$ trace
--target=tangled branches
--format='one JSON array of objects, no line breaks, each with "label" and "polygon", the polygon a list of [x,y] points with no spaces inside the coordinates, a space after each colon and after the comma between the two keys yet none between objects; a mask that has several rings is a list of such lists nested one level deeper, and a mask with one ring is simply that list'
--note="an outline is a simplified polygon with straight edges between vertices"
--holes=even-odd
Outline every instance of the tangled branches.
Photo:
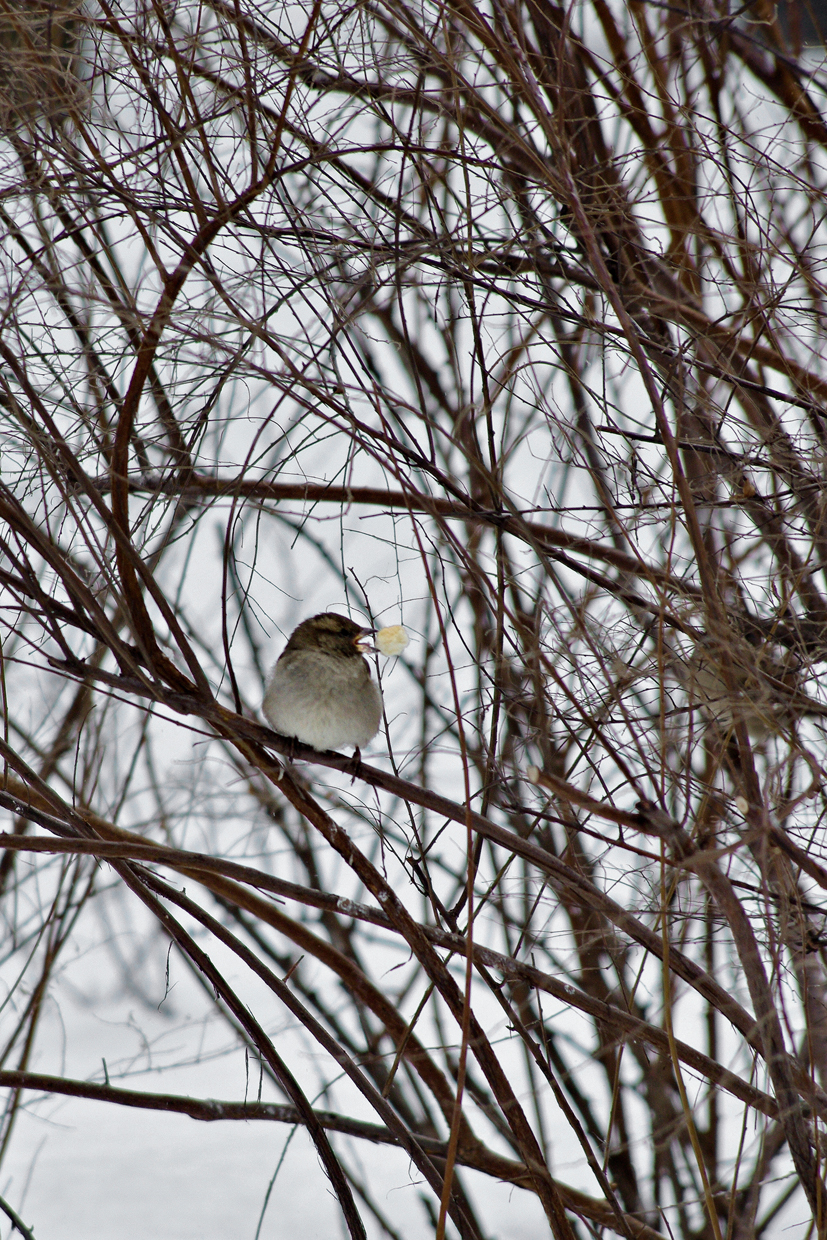
[{"label": "tangled branches", "polygon": [[[327,1175],[336,1208],[302,1192],[293,1225],[362,1236],[456,1235],[468,1240],[507,1234],[702,1238],[827,1235],[822,1126],[827,1118],[824,796],[827,618],[824,70],[764,0],[734,15],[713,4],[506,2],[284,6],[202,3],[50,5],[30,0],[0,14],[0,219],[2,244],[0,558],[5,833],[0,871],[4,938],[0,1157],[24,1165],[35,1117],[68,1096],[82,1146],[92,1100],[156,1113],[160,1133],[174,1112],[217,1123],[231,1167],[234,1119],[298,1127],[309,1139],[293,1155],[304,1187]],[[284,636],[301,618],[330,607],[416,634],[404,658],[383,667],[384,737],[360,763],[280,739],[259,720],[263,678]],[[286,1235],[263,1179],[254,1203],[233,1199],[237,1234]],[[26,1201],[0,1203],[18,1230],[49,1194],[42,1171]],[[167,1093],[122,1082],[149,1070],[164,1071]],[[78,996],[107,1023],[81,1030]],[[250,1055],[261,1070],[256,1101],[247,1096]]]}]

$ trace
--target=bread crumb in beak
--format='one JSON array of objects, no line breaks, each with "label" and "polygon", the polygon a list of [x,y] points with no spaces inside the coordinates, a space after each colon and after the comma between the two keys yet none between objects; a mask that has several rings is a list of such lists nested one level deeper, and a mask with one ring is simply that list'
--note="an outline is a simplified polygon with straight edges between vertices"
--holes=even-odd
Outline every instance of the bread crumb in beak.
[{"label": "bread crumb in beak", "polygon": [[354,639],[354,646],[360,653],[364,654],[373,652],[374,646],[369,639],[375,632],[373,629],[365,628],[358,633]]},{"label": "bread crumb in beak", "polygon": [[380,653],[387,657],[397,656],[407,647],[410,639],[404,627],[400,625],[394,625],[381,628],[376,634],[376,646]]}]

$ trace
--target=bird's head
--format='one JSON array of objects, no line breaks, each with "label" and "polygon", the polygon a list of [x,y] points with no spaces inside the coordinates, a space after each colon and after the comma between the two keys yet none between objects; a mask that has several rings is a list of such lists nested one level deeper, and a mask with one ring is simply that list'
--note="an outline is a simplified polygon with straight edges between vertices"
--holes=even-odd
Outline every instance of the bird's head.
[{"label": "bird's head", "polygon": [[325,612],[303,621],[293,632],[284,651],[317,650],[340,657],[358,657],[372,648],[367,640],[374,631],[372,628],[360,625],[347,617],[331,612]]}]

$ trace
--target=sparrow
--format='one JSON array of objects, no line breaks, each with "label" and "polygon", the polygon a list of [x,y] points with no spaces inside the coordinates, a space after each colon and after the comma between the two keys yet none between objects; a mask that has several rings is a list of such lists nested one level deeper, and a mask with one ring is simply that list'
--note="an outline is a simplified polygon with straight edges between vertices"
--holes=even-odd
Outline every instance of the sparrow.
[{"label": "sparrow", "polygon": [[793,719],[806,709],[807,698],[800,690],[800,682],[794,656],[788,651],[779,658],[768,644],[761,647],[752,646],[735,632],[717,644],[708,634],[697,641],[688,659],[682,663],[680,670],[692,707],[700,707],[702,714],[724,734],[731,733],[737,720],[745,724],[753,743],[761,743],[772,736],[789,729]]},{"label": "sparrow", "polygon": [[377,734],[382,714],[382,696],[363,655],[366,640],[374,631],[334,612],[325,612],[305,620],[293,631],[268,680],[262,707],[268,722],[282,736],[294,738],[318,750],[336,749],[346,745],[359,749]]}]

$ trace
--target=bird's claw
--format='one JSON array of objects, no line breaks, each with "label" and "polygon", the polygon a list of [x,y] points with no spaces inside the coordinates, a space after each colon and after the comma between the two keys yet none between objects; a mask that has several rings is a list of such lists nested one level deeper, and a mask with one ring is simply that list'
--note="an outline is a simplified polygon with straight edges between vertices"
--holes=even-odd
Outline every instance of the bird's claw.
[{"label": "bird's claw", "polygon": [[345,768],[345,772],[351,774],[351,785],[354,783],[361,764],[361,753],[360,748],[356,745],[353,755],[349,760]]}]

